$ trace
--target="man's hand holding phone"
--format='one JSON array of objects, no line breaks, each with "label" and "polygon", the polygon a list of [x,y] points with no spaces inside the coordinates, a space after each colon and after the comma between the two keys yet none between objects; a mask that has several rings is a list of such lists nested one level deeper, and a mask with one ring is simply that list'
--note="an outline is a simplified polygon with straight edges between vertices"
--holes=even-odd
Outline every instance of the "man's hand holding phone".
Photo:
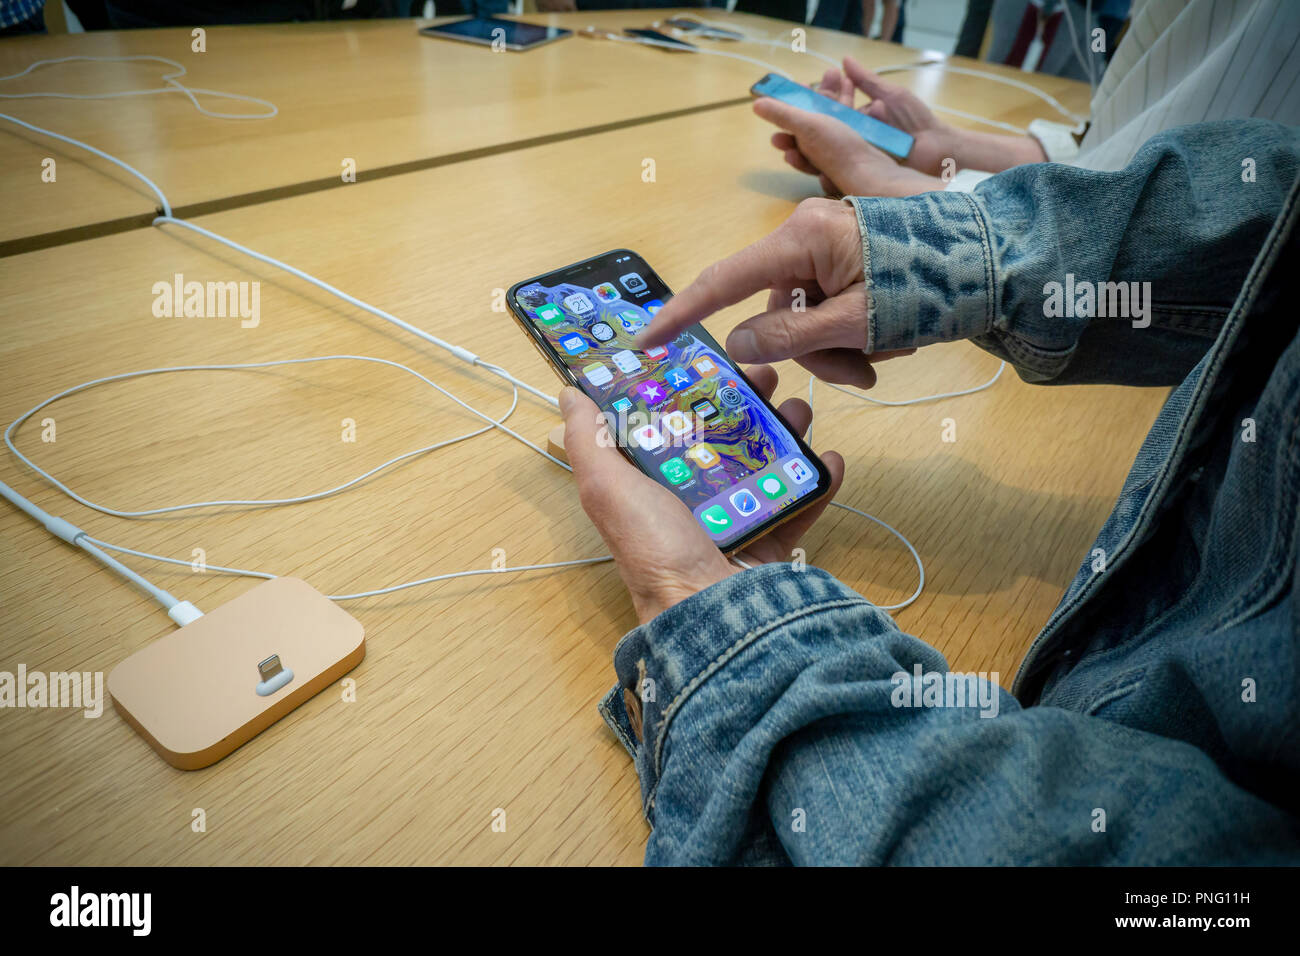
[{"label": "man's hand holding phone", "polygon": [[[558,398],[565,421],[565,444],[582,506],[600,532],[631,595],[639,621],[645,623],[684,599],[741,570],[720,552],[717,545],[666,487],[646,476],[619,453],[595,404],[577,388],[565,387]],[[823,512],[842,482],[844,462],[836,452],[820,455],[832,477],[829,493],[749,546],[743,557],[750,562],[788,561],[800,538]],[[789,398],[778,410],[794,432],[805,434],[813,418],[807,403]],[[764,397],[770,399],[777,385],[777,373],[767,366],[747,369],[747,376]]]},{"label": "man's hand holding phone", "polygon": [[761,363],[792,359],[823,381],[870,388],[877,380],[871,363],[915,350],[864,355],[868,340],[868,302],[863,273],[862,244],[855,211],[846,203],[813,198],[800,204],[793,215],[772,234],[706,269],[696,281],[668,301],[637,340],[642,349],[664,344],[689,326],[760,291],[770,290],[766,311],[741,322],[728,337],[725,348],[735,361]]},{"label": "man's hand holding phone", "polygon": [[832,195],[903,196],[944,189],[945,183],[940,177],[943,160],[957,155],[958,131],[936,118],[931,110],[916,96],[903,87],[883,82],[877,75],[850,58],[844,58],[844,72],[827,70],[817,91],[853,109],[857,89],[867,94],[872,101],[858,111],[913,136],[913,145],[902,165],[869,143],[842,121],[766,97],[755,101],[753,109],[758,116],[782,129],[770,140],[793,168],[819,178],[823,190]]},{"label": "man's hand holding phone", "polygon": [[790,166],[817,177],[827,194],[898,197],[945,189],[944,162],[950,163],[953,171],[970,168],[995,173],[1019,165],[1046,161],[1047,157],[1038,141],[1031,136],[999,134],[956,128],[938,119],[924,101],[904,87],[887,82],[848,56],[843,61],[844,71],[827,70],[817,92],[853,109],[857,91],[862,91],[871,101],[857,111],[913,136],[913,145],[901,165],[834,118],[767,98],[754,102],[755,114],[781,128],[770,140]]}]

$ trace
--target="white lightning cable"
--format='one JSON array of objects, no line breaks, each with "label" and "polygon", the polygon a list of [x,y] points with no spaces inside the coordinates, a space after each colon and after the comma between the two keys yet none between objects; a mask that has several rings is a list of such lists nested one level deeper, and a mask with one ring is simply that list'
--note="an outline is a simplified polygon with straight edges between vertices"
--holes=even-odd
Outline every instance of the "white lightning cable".
[{"label": "white lightning cable", "polygon": [[72,138],[26,122],[9,114],[0,113],[0,119],[4,120],[26,129],[85,150],[121,168],[141,181],[152,191],[159,201],[165,215],[171,216],[171,209],[167,199],[159,187],[147,176],[127,163],[93,146]]},{"label": "white lightning cable", "polygon": [[[495,574],[505,574],[566,568],[590,565],[612,561],[612,557],[606,555],[586,558],[519,566],[493,567],[446,573],[367,591],[327,596],[329,600],[344,601],[384,595],[440,581],[462,577]],[[193,568],[193,562],[188,559],[175,558],[113,544],[83,533],[83,539],[104,549],[166,564]],[[280,576],[269,572],[208,564],[206,570],[212,572],[270,580]],[[8,486],[0,485],[0,493]]]},{"label": "white lightning cable", "polygon": [[861,510],[838,501],[832,501],[830,505],[850,512],[871,521],[884,528],[901,541],[912,555],[918,571],[918,582],[915,590],[909,597],[899,603],[888,605],[874,605],[880,609],[887,611],[894,611],[904,609],[916,601],[920,596],[924,588],[925,580],[925,572],[923,563],[917,551],[908,538],[896,529],[882,520]]},{"label": "white lightning cable", "polygon": [[[1087,117],[1082,117],[1068,109],[1057,99],[1050,94],[1025,81],[982,70],[959,66],[943,61],[924,61],[886,66],[874,71],[879,74],[939,67],[945,71],[963,75],[976,76],[1014,87],[1035,96],[1056,110],[1064,117],[1078,123],[1087,121]],[[1007,125],[970,114],[959,114],[992,125]],[[945,109],[944,112],[957,112]]]},{"label": "white lightning cable", "polygon": [[[977,386],[957,391],[940,393],[903,400],[887,400],[874,398],[859,391],[828,382],[822,383],[829,387],[859,400],[885,407],[901,407],[968,395],[989,389],[999,380],[1006,367],[1006,361],[1000,361],[997,369],[989,380]],[[813,404],[815,376],[809,374],[808,385],[808,403],[811,410]],[[811,425],[808,432],[808,440],[811,441]]]},{"label": "white lightning cable", "polygon": [[[431,380],[400,363],[368,356],[337,355],[253,363],[181,366],[144,370],[101,378],[76,385],[46,399],[11,423],[3,437],[11,452],[51,485],[84,506],[117,517],[141,517],[198,508],[228,506],[276,506],[311,501],[337,494],[402,461],[481,435],[497,426],[553,462],[570,471],[571,467],[501,424],[518,408],[518,389],[513,390],[512,405],[496,420],[473,408]],[[290,498],[207,501],[136,511],[119,511],[83,498],[17,449],[12,440],[14,431],[39,410],[67,396],[109,383],[169,372],[247,370],[315,363],[334,360],[355,360],[390,366],[410,374],[488,422],[484,427],[395,457],[338,486],[312,494]],[[202,615],[189,601],[181,601],[106,554],[101,548],[173,565],[192,565],[189,561],[123,547],[95,537],[63,519],[50,515],[5,484],[0,482],[0,494],[60,538],[87,551],[111,569],[136,584],[166,607],[171,618],[181,626]],[[374,590],[327,597],[340,601],[381,595],[452,578],[493,573],[511,573],[582,566],[612,560],[609,555],[551,563],[453,572],[415,580]],[[210,565],[207,570],[272,580],[276,575],[255,570]]]},{"label": "white lightning cable", "polygon": [[[969,395],[991,388],[1000,378],[1006,366],[1005,361],[1000,361],[997,370],[988,381],[968,389],[930,395],[904,400],[889,400],[877,399],[833,383],[823,383],[834,389],[858,399],[882,406],[899,407]],[[831,505],[854,513],[883,527],[901,541],[911,554],[918,569],[918,584],[912,595],[900,603],[889,605],[877,605],[880,609],[888,611],[900,610],[915,602],[923,592],[925,581],[925,569],[921,558],[909,539],[892,526],[877,517],[838,501],[831,501]],[[808,404],[811,412],[814,404],[814,376],[810,375],[808,382]],[[812,438],[811,423],[805,439],[811,444]]]},{"label": "white lightning cable", "polygon": [[182,626],[203,615],[201,611],[188,601],[182,601],[107,554],[96,545],[101,544],[72,523],[47,512],[4,483],[0,481],[0,495],[41,524],[53,535],[72,545],[80,548],[121,576],[136,585],[165,608],[173,621]]},{"label": "white lightning cable", "polygon": [[[1000,361],[997,369],[989,380],[977,386],[957,391],[941,393],[903,400],[890,400],[878,399],[855,390],[832,383],[824,383],[829,387],[863,401],[882,406],[899,407],[973,394],[990,388],[998,381],[1006,367],[1006,361]],[[814,376],[809,376],[809,400],[811,401]]]},{"label": "white lightning cable", "polygon": [[306,272],[190,222],[167,214],[154,218],[153,225],[169,224],[186,228],[254,259],[270,265],[313,285],[343,301],[396,326],[450,353],[468,364],[479,367],[538,397],[553,407],[559,407],[556,398],[515,377],[500,367],[484,361],[474,353],[440,338],[386,311],[357,298]]}]

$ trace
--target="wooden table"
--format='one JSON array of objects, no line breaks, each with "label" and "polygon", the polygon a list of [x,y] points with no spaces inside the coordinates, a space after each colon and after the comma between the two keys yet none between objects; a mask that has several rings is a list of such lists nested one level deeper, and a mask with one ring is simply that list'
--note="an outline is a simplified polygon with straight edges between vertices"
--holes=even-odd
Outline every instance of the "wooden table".
[{"label": "wooden table", "polygon": [[[717,55],[682,70],[684,55],[625,43],[576,37],[518,54],[419,36],[418,27],[430,21],[390,20],[209,28],[204,53],[194,53],[189,29],[164,29],[53,36],[0,43],[0,75],[13,75],[38,60],[72,56],[160,56],[182,63],[187,85],[268,99],[280,112],[269,120],[220,120],[201,115],[180,92],[113,100],[0,99],[0,111],[92,144],[136,167],[160,185],[180,216],[196,215],[342,185],[343,161],[351,159],[362,182],[745,100],[763,67]],[[0,122],[0,168],[13,172],[0,181],[0,256],[147,225],[158,201],[144,186],[124,172],[73,147]],[[0,85],[0,92],[98,93],[162,87],[160,63],[57,64]],[[807,28],[807,50],[837,58],[851,52],[875,67],[915,58],[895,46],[871,43],[835,31]],[[809,80],[819,77],[827,64],[780,41],[775,45],[713,43],[710,48],[747,55]],[[672,11],[610,11],[525,17],[578,30],[591,26],[616,32],[671,15]],[[737,13],[731,19],[752,36],[788,37],[792,24]],[[996,86],[984,108],[995,119],[1006,103],[1023,104],[1024,94]],[[265,107],[205,97],[208,110],[257,113]],[[42,182],[42,161],[56,160],[56,183]],[[1042,78],[1049,92],[1070,88],[1070,81]]]},{"label": "wooden table", "polygon": [[[368,656],[355,672],[356,702],[329,688],[215,767],[189,774],[167,767],[109,707],[98,720],[67,710],[0,711],[0,863],[639,863],[647,834],[631,762],[598,718],[594,704],[612,682],[611,650],[635,620],[618,576],[608,563],[576,570],[462,579],[344,605],[367,627]],[[206,215],[197,223],[283,259],[505,366],[540,387],[555,387],[553,376],[493,298],[515,280],[612,247],[632,246],[679,288],[709,262],[772,230],[816,184],[784,166],[747,106],[724,107]],[[1102,522],[1164,392],[1110,388],[1033,388],[1008,373],[991,391],[940,403],[885,410],[820,387],[814,447],[839,449],[849,464],[841,499],[897,525],[927,561],[927,591],[897,621],[942,650],[955,668],[1011,674]],[[248,361],[337,353],[374,355],[407,363],[487,411],[505,410],[510,394],[499,382],[295,280],[173,227],[142,229],[0,259],[0,411],[7,421],[49,394],[91,377],[162,365]],[[470,430],[478,420],[400,373],[356,362],[258,372],[194,373],[144,379],[73,397],[53,408],[58,441],[46,445],[29,425],[18,444],[75,489],[122,509],[207,497],[303,494],[339,482],[401,452]],[[102,538],[144,550],[303,577],[328,594],[367,589],[440,572],[600,555],[603,545],[578,506],[567,474],[500,433],[414,459],[339,497],[293,507],[133,521],[109,518],[71,504],[5,455],[0,479]],[[11,508],[0,509],[0,671],[106,670],[171,627],[157,606]],[[809,558],[882,604],[907,596],[916,582],[911,557],[883,530],[835,510],[808,538]],[[180,272],[188,279],[261,282],[261,324],[251,330],[230,319],[155,319],[151,286]],[[950,344],[883,366],[877,396],[900,398],[985,381],[998,363],[968,344]],[[249,580],[133,562],[159,584],[209,610],[247,590]],[[539,442],[557,419],[540,401],[525,397],[509,424]],[[716,335],[754,311],[751,301],[710,320]],[[781,395],[803,392],[807,379],[785,367]],[[656,159],[655,183],[640,178],[644,157]],[[341,441],[343,419],[356,421],[357,442]],[[945,418],[956,420],[957,442],[940,440]],[[985,93],[964,80],[971,110]],[[491,829],[498,808],[506,811],[506,832]],[[201,808],[207,831],[191,828]]]}]

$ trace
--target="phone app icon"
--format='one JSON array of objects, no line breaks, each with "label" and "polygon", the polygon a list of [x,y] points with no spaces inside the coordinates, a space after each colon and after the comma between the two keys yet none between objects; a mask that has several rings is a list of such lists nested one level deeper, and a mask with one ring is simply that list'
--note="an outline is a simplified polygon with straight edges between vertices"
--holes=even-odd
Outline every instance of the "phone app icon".
[{"label": "phone app icon", "polygon": [[746,488],[732,494],[729,499],[732,505],[742,517],[751,515],[758,511],[760,504],[756,496]]},{"label": "phone app icon", "polygon": [[693,384],[695,380],[690,371],[685,368],[679,367],[670,369],[666,374],[665,378],[668,384],[678,391],[684,390],[688,388]]},{"label": "phone app icon", "polygon": [[618,313],[618,319],[622,328],[629,333],[634,334],[644,328],[645,324],[636,311],[626,310]]},{"label": "phone app icon", "polygon": [[664,305],[663,301],[658,299],[654,299],[644,304],[643,308],[653,317]]},{"label": "phone app icon", "polygon": [[603,302],[610,302],[622,298],[621,294],[612,283],[606,282],[598,284],[594,287],[594,291],[599,299]]},{"label": "phone app icon", "polygon": [[633,407],[631,401],[625,397],[620,397],[612,401],[611,408],[616,415],[622,415],[627,413]]},{"label": "phone app icon", "polygon": [[576,315],[583,315],[594,310],[594,306],[589,297],[582,293],[574,293],[564,298],[564,305],[568,310]]},{"label": "phone app icon", "polygon": [[710,400],[706,399],[702,399],[692,404],[691,409],[701,421],[708,421],[719,414],[718,410]]},{"label": "phone app icon", "polygon": [[738,407],[744,403],[744,399],[743,395],[735,385],[729,383],[720,388],[718,392],[718,397],[722,404],[732,408]]},{"label": "phone app icon", "polygon": [[796,485],[802,484],[814,478],[815,474],[802,459],[796,458],[785,463],[783,467],[786,473]]},{"label": "phone app icon", "polygon": [[698,374],[700,378],[707,378],[718,374],[720,370],[719,366],[709,356],[703,356],[693,361],[692,366]]},{"label": "phone app icon", "polygon": [[690,417],[680,410],[674,410],[663,416],[663,427],[674,437],[680,437],[689,433],[693,427]]},{"label": "phone app icon", "polygon": [[722,506],[714,504],[700,513],[700,520],[703,526],[712,533],[719,534],[732,527],[732,518]]},{"label": "phone app icon", "polygon": [[647,282],[637,273],[633,272],[624,275],[620,277],[620,281],[627,290],[635,294],[638,294],[645,291],[647,287]]},{"label": "phone app icon", "polygon": [[536,311],[537,318],[545,325],[554,325],[564,318],[565,314],[559,306],[553,303],[547,303],[538,307]]},{"label": "phone app icon", "polygon": [[567,353],[571,355],[578,355],[588,350],[589,345],[585,339],[580,334],[572,333],[561,337],[560,343]]},{"label": "phone app icon", "polygon": [[770,474],[759,480],[758,487],[767,498],[771,499],[775,499],[780,497],[786,493],[787,489],[783,482],[774,474]]},{"label": "phone app icon", "polygon": [[593,386],[603,386],[612,381],[613,376],[608,367],[602,363],[598,362],[585,366],[582,373]]},{"label": "phone app icon", "polygon": [[612,340],[615,336],[615,331],[608,323],[600,322],[591,326],[590,331],[591,335],[598,341],[604,343]]},{"label": "phone app icon", "polygon": [[720,456],[706,443],[697,443],[686,450],[685,456],[693,461],[702,469],[709,469],[718,465],[721,461]]},{"label": "phone app icon", "polygon": [[612,360],[616,367],[622,372],[626,374],[634,373],[641,370],[642,366],[640,361],[635,352],[628,350],[622,350],[612,355]]},{"label": "phone app icon", "polygon": [[660,465],[661,472],[672,485],[679,485],[693,477],[691,470],[681,457],[672,457]]},{"label": "phone app icon", "polygon": [[638,427],[632,431],[632,440],[642,449],[648,451],[654,451],[664,445],[664,439],[656,427],[652,423]]},{"label": "phone app icon", "polygon": [[667,397],[667,393],[662,383],[653,378],[635,385],[634,392],[648,405],[654,405],[662,401]]},{"label": "phone app icon", "polygon": [[668,356],[668,349],[664,346],[656,346],[645,351],[645,355],[651,360],[656,362]]}]

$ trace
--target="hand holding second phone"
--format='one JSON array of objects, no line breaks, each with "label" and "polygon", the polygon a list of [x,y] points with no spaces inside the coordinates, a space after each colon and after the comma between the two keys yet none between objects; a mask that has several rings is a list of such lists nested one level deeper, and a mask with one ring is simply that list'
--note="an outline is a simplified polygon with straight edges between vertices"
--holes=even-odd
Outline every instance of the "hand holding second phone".
[{"label": "hand holding second phone", "polygon": [[765,97],[754,102],[754,113],[782,129],[770,139],[791,167],[819,178],[822,188],[829,194],[901,197],[945,188],[940,175],[944,158],[955,158],[959,133],[935,117],[925,103],[904,87],[887,83],[851,58],[844,58],[844,72],[827,70],[817,91],[853,109],[857,89],[867,94],[872,102],[858,111],[912,135],[915,141],[907,158],[901,164],[863,139],[850,127],[837,119]]}]

